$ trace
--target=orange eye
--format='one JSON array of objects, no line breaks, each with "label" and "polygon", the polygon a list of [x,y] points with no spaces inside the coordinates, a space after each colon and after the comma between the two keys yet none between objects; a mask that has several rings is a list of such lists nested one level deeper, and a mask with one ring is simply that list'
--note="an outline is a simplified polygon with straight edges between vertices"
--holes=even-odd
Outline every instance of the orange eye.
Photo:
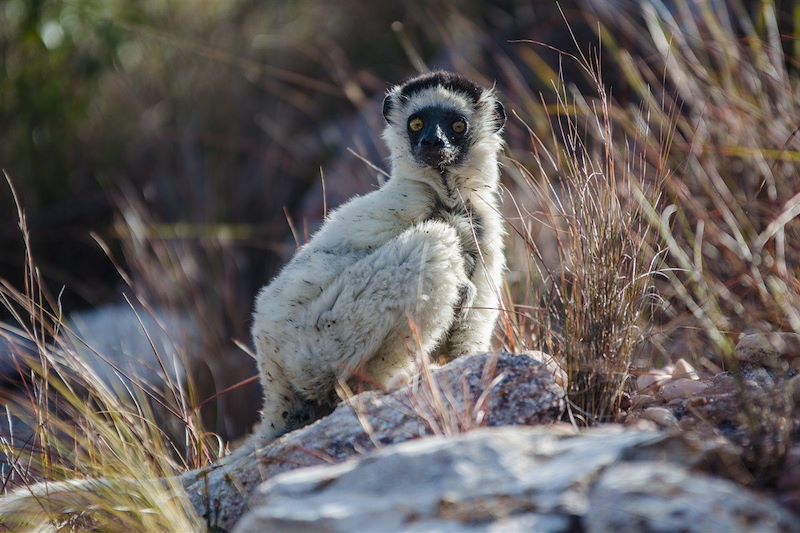
[{"label": "orange eye", "polygon": [[424,123],[422,119],[418,117],[417,117],[410,119],[409,126],[410,130],[415,133],[421,131],[424,125]]},{"label": "orange eye", "polygon": [[451,127],[453,131],[454,132],[458,134],[463,134],[466,130],[466,123],[462,120],[456,120],[458,121],[453,122],[451,126]]}]

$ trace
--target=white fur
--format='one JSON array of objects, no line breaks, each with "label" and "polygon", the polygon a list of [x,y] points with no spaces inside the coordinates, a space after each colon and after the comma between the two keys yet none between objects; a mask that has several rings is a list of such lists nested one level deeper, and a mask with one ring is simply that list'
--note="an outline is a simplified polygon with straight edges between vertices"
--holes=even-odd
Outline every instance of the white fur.
[{"label": "white fur", "polygon": [[[268,436],[278,436],[291,425],[290,418],[308,404],[331,399],[336,381],[358,376],[383,386],[399,375],[411,373],[416,349],[430,356],[437,350],[447,350],[446,357],[488,350],[498,311],[501,276],[504,264],[502,227],[497,202],[499,135],[491,125],[495,96],[487,90],[476,108],[463,96],[438,87],[414,95],[406,105],[396,108],[383,135],[391,151],[392,178],[381,188],[362,197],[355,197],[330,215],[318,232],[257,297],[252,332],[258,356],[265,398],[261,431]],[[446,180],[436,171],[415,163],[405,131],[406,117],[423,105],[451,105],[469,119],[476,141],[463,161]],[[448,207],[472,204],[471,216],[480,217],[482,228],[478,242],[468,217],[448,216],[431,218],[438,201]],[[469,279],[464,251],[475,248],[478,262]],[[410,322],[418,329],[413,335]]]}]

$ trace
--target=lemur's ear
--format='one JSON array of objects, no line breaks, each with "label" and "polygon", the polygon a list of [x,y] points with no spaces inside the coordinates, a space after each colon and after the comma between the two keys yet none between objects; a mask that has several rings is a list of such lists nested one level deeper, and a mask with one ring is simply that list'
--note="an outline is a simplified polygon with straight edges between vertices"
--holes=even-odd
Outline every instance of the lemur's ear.
[{"label": "lemur's ear", "polygon": [[504,107],[502,103],[498,100],[495,104],[494,114],[495,116],[495,132],[496,132],[503,128],[506,121],[506,115]]},{"label": "lemur's ear", "polygon": [[383,102],[383,106],[382,113],[387,123],[390,123],[389,117],[394,105],[393,95],[390,92],[385,98]]}]

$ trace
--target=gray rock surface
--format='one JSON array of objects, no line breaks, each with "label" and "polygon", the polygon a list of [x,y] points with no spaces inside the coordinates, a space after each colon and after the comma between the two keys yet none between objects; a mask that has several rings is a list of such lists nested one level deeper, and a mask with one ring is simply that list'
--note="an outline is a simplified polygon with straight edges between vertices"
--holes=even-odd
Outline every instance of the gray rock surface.
[{"label": "gray rock surface", "polygon": [[[645,394],[634,395],[631,408],[624,416],[625,424],[639,426],[647,420],[665,429],[679,430],[703,440],[712,440],[728,446],[733,461],[726,464],[720,474],[747,485],[755,483],[759,486],[777,489],[776,496],[789,502],[793,510],[800,511],[800,480],[795,484],[775,484],[787,471],[786,457],[800,435],[800,381],[797,376],[791,377],[794,371],[747,362],[743,362],[732,372],[722,372],[712,376],[701,376],[698,380],[668,378],[664,381],[648,384]],[[663,374],[664,370],[651,370],[639,378]]]},{"label": "gray rock surface", "polygon": [[[214,399],[205,403],[202,414],[205,427],[227,439],[239,438],[245,429],[256,423],[258,405],[262,396],[259,386],[239,387],[231,391],[221,392],[256,374],[255,361],[237,350],[220,352],[221,347],[214,348],[204,343],[201,327],[190,314],[159,308],[145,308],[139,304],[117,303],[70,315],[67,331],[74,348],[105,383],[125,396],[125,387],[130,387],[129,377],[160,390],[172,387],[187,387],[190,382],[194,393],[201,399]],[[160,427],[170,433],[174,442],[182,443],[185,429],[183,422],[173,416],[157,402],[152,402],[151,408]]]},{"label": "gray rock surface", "polygon": [[590,531],[730,531],[798,531],[798,523],[780,506],[731,482],[689,471],[712,451],[700,443],[654,431],[607,426],[577,434],[559,427],[486,428],[450,438],[437,437],[399,444],[338,465],[314,467],[281,474],[262,484],[251,502],[252,511],[237,525],[236,533],[268,531],[495,531],[520,530],[543,532]]},{"label": "gray rock surface", "polygon": [[800,335],[794,333],[780,332],[765,334],[751,334],[743,336],[738,342],[735,348],[735,355],[737,359],[743,362],[774,368],[787,368],[800,358]]},{"label": "gray rock surface", "polygon": [[677,531],[703,533],[713,531],[737,532],[742,531],[797,531],[800,527],[799,521],[773,502],[729,481],[693,472],[674,464],[646,461],[616,465],[604,472],[591,490],[589,498],[590,515],[585,521],[587,533],[624,532],[637,533],[643,531],[668,533]]},{"label": "gray rock surface", "polygon": [[163,385],[164,377],[158,358],[160,357],[172,379],[182,384],[185,378],[184,361],[180,361],[182,355],[198,353],[200,347],[197,340],[200,336],[198,326],[187,317],[164,311],[152,313],[140,307],[132,307],[125,303],[102,306],[88,311],[75,313],[70,316],[67,330],[75,348],[92,367],[99,377],[112,386],[120,386],[120,377],[118,370],[156,387]]},{"label": "gray rock surface", "polygon": [[[460,358],[410,386],[388,394],[369,392],[358,395],[339,405],[333,413],[311,425],[288,434],[272,442],[260,442],[235,453],[215,467],[183,476],[183,483],[195,508],[211,527],[229,531],[249,508],[248,497],[261,482],[284,472],[308,466],[332,464],[393,444],[433,435],[452,435],[483,426],[528,425],[551,423],[559,420],[564,410],[564,392],[552,379],[551,372],[540,363],[523,355],[477,355]],[[406,490],[413,490],[412,484],[406,486]]]}]

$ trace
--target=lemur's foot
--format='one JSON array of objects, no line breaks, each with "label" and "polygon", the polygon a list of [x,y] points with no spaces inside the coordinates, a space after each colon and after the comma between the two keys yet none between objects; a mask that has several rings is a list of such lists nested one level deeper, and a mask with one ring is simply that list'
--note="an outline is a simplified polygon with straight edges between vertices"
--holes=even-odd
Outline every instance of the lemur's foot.
[{"label": "lemur's foot", "polygon": [[392,391],[400,389],[410,385],[414,380],[417,374],[416,369],[414,368],[409,368],[399,371],[393,375],[384,385],[385,391]]}]

